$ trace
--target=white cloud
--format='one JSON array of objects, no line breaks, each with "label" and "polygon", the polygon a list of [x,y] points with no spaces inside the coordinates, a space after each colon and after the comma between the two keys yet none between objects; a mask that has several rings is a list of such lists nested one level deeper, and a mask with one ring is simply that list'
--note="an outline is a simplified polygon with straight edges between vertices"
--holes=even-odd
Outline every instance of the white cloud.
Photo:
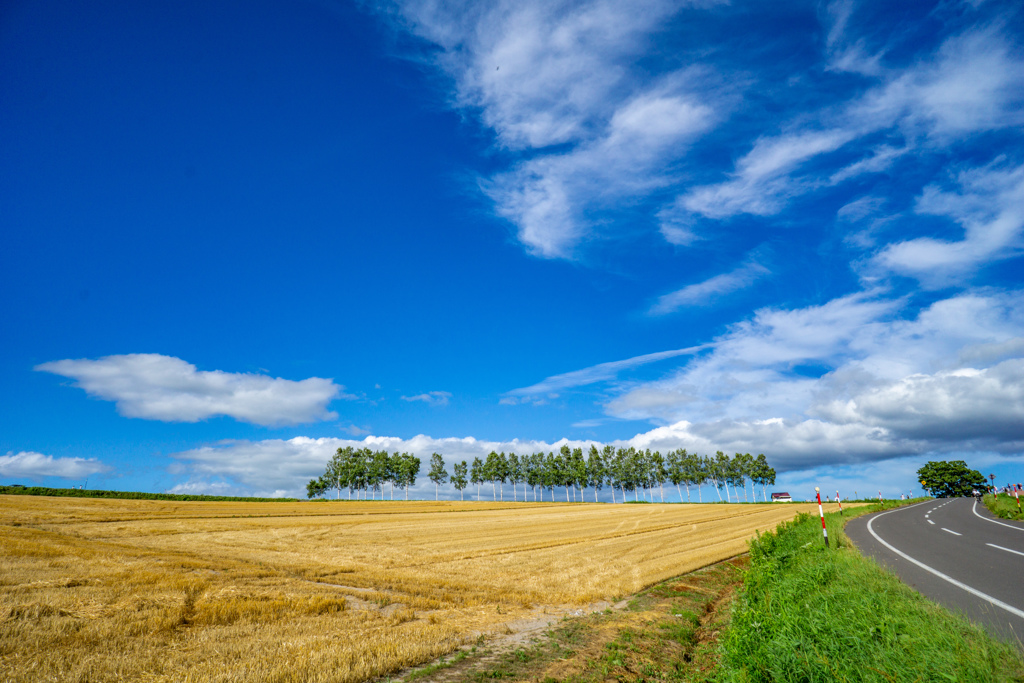
[{"label": "white cloud", "polygon": [[752,150],[739,160],[730,180],[722,183],[695,188],[679,199],[681,206],[692,212],[712,218],[724,218],[741,213],[763,216],[777,213],[791,196],[805,192],[809,182],[796,179],[791,175],[801,164],[822,154],[835,151],[854,138],[853,131],[835,129],[819,131],[803,131],[772,138],[764,138],[756,142]]},{"label": "white cloud", "polygon": [[[676,208],[719,220],[744,213],[760,216],[774,215],[782,210],[791,198],[826,185],[833,185],[867,173],[881,172],[921,141],[936,149],[976,132],[1018,126],[1024,121],[1024,62],[1012,53],[1008,41],[994,28],[971,29],[946,41],[930,59],[882,75],[883,82],[844,106],[823,108],[811,116],[801,115],[801,120],[779,136],[759,138],[749,153],[739,159],[730,178],[724,182],[693,188],[678,198]],[[903,145],[881,145],[868,150],[865,156],[820,178],[811,170],[800,176],[800,167],[878,131],[888,131],[903,138]],[[831,4],[840,33],[844,30],[852,4],[843,2]],[[807,118],[819,121],[808,125]]]},{"label": "white cloud", "polygon": [[661,296],[648,311],[650,315],[665,315],[676,311],[683,307],[708,305],[719,297],[747,287],[769,273],[768,269],[758,263],[750,261],[730,272],[717,275],[699,283],[694,283],[674,292]]},{"label": "white cloud", "polygon": [[605,406],[608,415],[619,418],[662,421],[666,425],[647,434],[652,443],[689,443],[709,450],[756,451],[771,454],[788,468],[806,467],[815,462],[858,462],[914,454],[980,450],[1007,454],[1024,452],[1024,299],[1019,292],[1003,293],[969,293],[936,302],[911,319],[899,318],[903,303],[866,293],[840,298],[823,305],[793,310],[764,309],[711,344],[713,349],[661,380],[629,384]]},{"label": "white cloud", "polygon": [[448,404],[452,394],[445,391],[433,391],[412,396],[401,396],[402,400],[410,402],[423,402],[432,405],[438,405],[443,406]]},{"label": "white cloud", "polygon": [[441,47],[437,63],[455,80],[457,106],[478,109],[485,124],[495,130],[502,144],[513,149],[535,149],[586,138],[594,120],[609,117],[617,91],[623,88],[630,61],[646,49],[649,34],[679,9],[676,3],[659,0],[646,0],[626,6],[609,0],[578,3],[501,0],[483,5],[467,2],[440,3],[415,0],[397,3],[396,18],[407,30]]},{"label": "white cloud", "polygon": [[844,400],[835,400],[815,408],[815,412],[838,424],[861,424],[884,427],[894,433],[916,438],[939,441],[952,437],[963,447],[963,441],[977,442],[977,448],[984,448],[983,443],[990,440],[995,444],[1005,443],[1024,448],[1024,358],[1015,358],[988,368],[979,369],[968,367],[928,374],[920,373],[909,375],[894,382],[874,385]]},{"label": "white cloud", "polygon": [[587,213],[607,209],[620,199],[639,197],[667,184],[671,177],[665,173],[666,160],[682,153],[686,141],[710,127],[715,118],[712,109],[684,90],[686,79],[685,75],[675,75],[662,84],[625,101],[612,114],[605,128],[592,140],[581,143],[567,152],[537,156],[484,184],[485,191],[496,202],[498,213],[517,225],[520,240],[535,254],[546,257],[565,257],[584,237],[592,224]]},{"label": "white cloud", "polygon": [[885,198],[874,196],[863,196],[841,207],[837,212],[837,218],[845,222],[857,222],[877,212],[885,203]]},{"label": "white cloud", "polygon": [[326,405],[344,389],[329,379],[314,378],[296,381],[255,374],[197,370],[195,366],[178,358],[156,354],[110,355],[99,359],[69,359],[43,363],[34,369],[71,378],[91,396],[116,403],[119,413],[124,416],[173,422],[194,422],[216,416],[229,416],[241,421],[264,425],[283,425],[335,419],[338,415],[327,410]]},{"label": "white cloud", "polygon": [[1024,166],[1008,168],[990,166],[964,171],[958,177],[959,192],[947,192],[934,185],[927,186],[917,202],[917,214],[947,216],[963,227],[963,240],[947,240],[924,237],[889,244],[873,257],[870,263],[871,270],[894,273],[916,278],[926,287],[942,287],[955,283],[985,264],[1021,254],[1021,233],[1024,228]]},{"label": "white cloud", "polygon": [[685,68],[653,78],[636,74],[635,60],[644,53],[652,36],[680,7],[679,3],[651,0],[626,5],[608,0],[577,2],[506,1],[483,4],[399,2],[395,15],[401,27],[441,48],[436,63],[455,81],[455,106],[477,110],[484,124],[494,131],[500,146],[529,155],[513,167],[482,182],[483,191],[495,202],[497,213],[515,225],[519,240],[535,255],[548,258],[571,257],[575,248],[603,223],[596,214],[614,209],[618,203],[642,197],[669,182],[668,165],[683,155],[689,142],[714,124],[727,87],[707,85],[712,74],[701,68]]},{"label": "white cloud", "polygon": [[35,480],[39,480],[48,477],[56,477],[66,479],[82,479],[90,475],[108,471],[109,467],[96,459],[90,458],[66,457],[56,458],[52,456],[30,451],[17,453],[9,452],[5,455],[0,456],[0,476],[9,477],[23,477]]},{"label": "white cloud", "polygon": [[621,360],[602,363],[594,366],[549,377],[536,384],[507,392],[501,403],[514,404],[520,400],[532,401],[534,397],[550,395],[566,389],[602,382],[615,378],[622,371],[670,358],[698,353],[705,346],[695,346],[686,348],[652,353]]},{"label": "white cloud", "polygon": [[868,130],[899,124],[910,135],[923,134],[942,144],[954,136],[1020,125],[1024,118],[1020,106],[1024,98],[1024,61],[1013,55],[1009,44],[996,27],[971,29],[944,42],[933,59],[919,63],[890,79],[884,85],[869,92],[847,111],[852,123],[861,125]]}]

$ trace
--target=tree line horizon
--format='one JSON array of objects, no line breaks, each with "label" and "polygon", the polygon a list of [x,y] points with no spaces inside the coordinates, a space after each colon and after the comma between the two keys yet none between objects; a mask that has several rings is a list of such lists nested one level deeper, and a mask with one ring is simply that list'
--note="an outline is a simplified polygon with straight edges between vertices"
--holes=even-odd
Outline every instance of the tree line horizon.
[{"label": "tree line horizon", "polygon": [[[775,485],[776,471],[768,463],[764,454],[737,453],[731,457],[719,450],[712,456],[702,456],[680,448],[667,453],[606,445],[600,450],[592,444],[585,458],[583,449],[563,445],[558,452],[522,454],[491,451],[484,459],[479,457],[454,463],[451,475],[446,469],[444,456],[436,452],[431,455],[428,477],[435,485],[435,501],[439,496],[440,485],[450,484],[458,491],[463,502],[467,486],[476,485],[479,501],[481,486],[491,484],[493,501],[504,500],[504,486],[511,483],[514,502],[519,500],[518,484],[523,484],[522,499],[528,503],[528,492],[533,492],[533,501],[544,501],[544,490],[548,489],[550,502],[554,502],[555,489],[564,489],[567,502],[582,502],[587,489],[593,489],[594,501],[598,502],[598,492],[607,485],[616,504],[617,489],[622,502],[627,502],[627,493],[631,491],[637,503],[643,495],[645,501],[653,502],[656,488],[663,503],[665,483],[673,484],[682,503],[682,485],[686,490],[687,502],[691,502],[691,485],[697,488],[699,502],[703,502],[702,485],[712,485],[721,502],[739,502],[738,488],[743,488],[744,502],[748,501],[746,484],[748,480],[756,503],[756,485],[761,485],[763,502],[767,502],[766,485]],[[395,488],[404,489],[406,501],[421,469],[421,458],[406,452],[375,451],[368,448],[356,449],[349,446],[337,449],[320,477],[311,479],[307,486],[307,498],[323,497],[334,490],[340,500],[342,489],[348,489],[348,499],[370,496],[374,500],[378,491],[383,501],[385,485],[390,485],[392,501]],[[720,492],[725,487],[726,499]]]}]

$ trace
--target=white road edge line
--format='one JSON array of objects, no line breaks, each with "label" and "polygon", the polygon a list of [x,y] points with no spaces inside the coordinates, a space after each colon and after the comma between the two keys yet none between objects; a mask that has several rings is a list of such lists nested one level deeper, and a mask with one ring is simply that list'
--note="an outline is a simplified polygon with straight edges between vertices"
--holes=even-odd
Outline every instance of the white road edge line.
[{"label": "white road edge line", "polygon": [[962,534],[943,527],[942,530],[958,536],[961,536]]},{"label": "white road edge line", "polygon": [[935,523],[935,522],[929,519],[930,520],[927,520],[929,524],[930,524],[934,525]]},{"label": "white road edge line", "polygon": [[907,555],[884,540],[873,530],[872,525],[877,518],[898,510],[897,509],[875,515],[867,522],[867,529],[878,542],[899,556],[940,578],[988,602],[993,605],[1001,608],[1020,618],[1024,619],[1024,611],[1012,606],[954,579]]},{"label": "white road edge line", "polygon": [[988,546],[1019,555],[1024,556],[1024,552],[1022,552],[1010,549],[994,544],[990,543],[986,543]]},{"label": "white road edge line", "polygon": [[975,499],[972,509],[973,513],[978,517],[983,520],[1003,526],[1021,531],[1024,531],[1024,528],[990,519],[984,517],[977,512],[977,502]]}]

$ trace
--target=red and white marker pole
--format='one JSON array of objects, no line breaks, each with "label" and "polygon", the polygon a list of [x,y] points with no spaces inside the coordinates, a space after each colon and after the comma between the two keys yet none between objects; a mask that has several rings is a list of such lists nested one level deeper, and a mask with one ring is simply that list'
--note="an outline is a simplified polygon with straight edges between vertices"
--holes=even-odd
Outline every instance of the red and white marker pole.
[{"label": "red and white marker pole", "polygon": [[817,501],[819,509],[819,514],[821,518],[822,525],[825,545],[827,549],[829,546],[827,531],[820,495],[820,491],[819,487],[815,487]]},{"label": "red and white marker pole", "polygon": [[882,503],[882,495],[880,490],[878,493],[878,497],[879,503]]},{"label": "red and white marker pole", "polygon": [[839,511],[842,516],[843,514],[843,510],[840,497],[839,495],[839,491],[837,489],[836,494],[836,501],[839,506]]},{"label": "red and white marker pole", "polygon": [[1019,484],[1018,486],[1014,488],[1014,493],[1016,500],[1018,508],[1018,511],[1020,514],[1021,510],[1021,506],[1019,496],[1020,488]]}]

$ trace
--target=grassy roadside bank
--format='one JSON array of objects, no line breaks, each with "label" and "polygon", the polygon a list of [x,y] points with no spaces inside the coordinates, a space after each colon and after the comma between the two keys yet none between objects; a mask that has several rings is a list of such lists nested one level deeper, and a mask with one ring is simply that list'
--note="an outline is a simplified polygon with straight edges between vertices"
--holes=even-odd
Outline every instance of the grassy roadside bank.
[{"label": "grassy roadside bank", "polygon": [[[995,516],[1000,518],[1019,521],[1024,520],[1024,515],[1018,510],[1017,501],[1015,497],[1004,494],[996,496],[988,494],[983,497],[983,501],[986,506]],[[1024,505],[1024,499],[1021,504]]]},{"label": "grassy roadside bank", "polygon": [[[1024,681],[1024,660],[1014,647],[991,638],[984,631],[924,598],[856,550],[842,531],[845,520],[837,514],[825,515],[832,549],[824,548],[819,517],[804,515],[750,542],[750,564],[740,596],[735,601],[730,628],[723,639],[723,652],[717,679],[730,682],[807,681]],[[897,506],[890,503],[846,512],[846,518]]]}]

